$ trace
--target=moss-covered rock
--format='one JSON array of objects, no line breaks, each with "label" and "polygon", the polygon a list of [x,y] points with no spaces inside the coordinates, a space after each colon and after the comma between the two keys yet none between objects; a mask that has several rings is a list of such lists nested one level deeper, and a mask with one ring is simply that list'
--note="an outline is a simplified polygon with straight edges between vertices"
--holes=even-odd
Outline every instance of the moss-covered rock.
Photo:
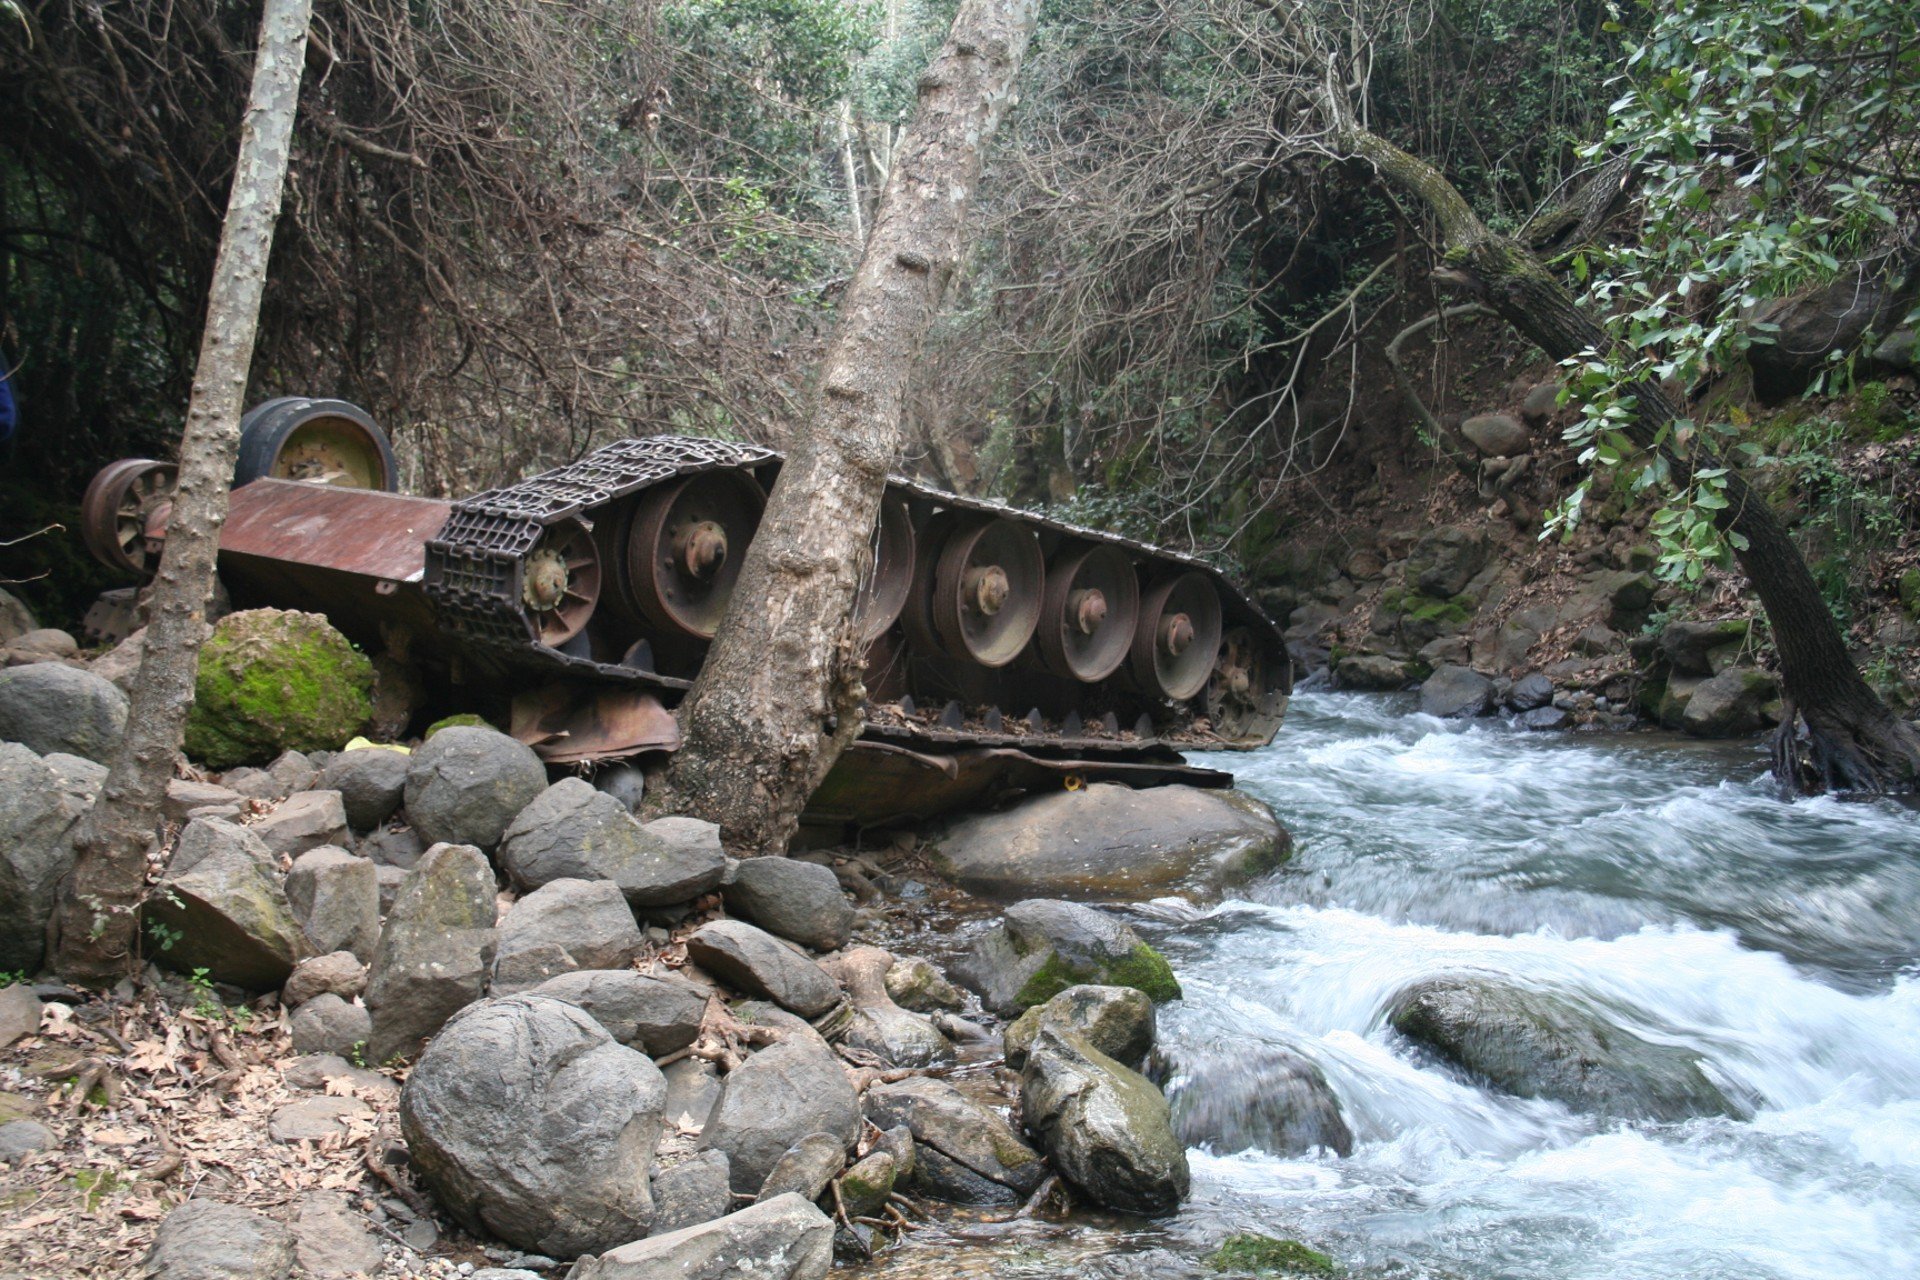
[{"label": "moss-covered rock", "polygon": [[1009,907],[1002,924],[982,935],[971,952],[954,963],[953,974],[961,983],[978,992],[989,1009],[1006,1017],[1046,1002],[1070,987],[1083,984],[1132,987],[1158,1003],[1182,997],[1179,984],[1166,960],[1122,921],[1096,910],[1070,902],[1035,899]]},{"label": "moss-covered rock", "polygon": [[269,761],[288,749],[300,751],[337,750],[363,729],[371,713],[372,664],[319,614],[265,609],[233,613],[222,619],[203,648],[184,744],[190,756],[218,768]]},{"label": "moss-covered rock", "polygon": [[442,718],[430,725],[423,736],[423,740],[430,740],[443,729],[469,727],[491,729],[495,727],[483,717],[474,713],[459,713]]},{"label": "moss-covered rock", "polygon": [[1329,1256],[1296,1241],[1276,1238],[1256,1233],[1241,1233],[1227,1238],[1207,1259],[1209,1267],[1217,1271],[1247,1273],[1259,1276],[1334,1276],[1339,1269]]},{"label": "moss-covered rock", "polygon": [[1920,619],[1920,567],[1908,569],[1899,579],[1898,588],[1899,597],[1902,607],[1910,617]]}]

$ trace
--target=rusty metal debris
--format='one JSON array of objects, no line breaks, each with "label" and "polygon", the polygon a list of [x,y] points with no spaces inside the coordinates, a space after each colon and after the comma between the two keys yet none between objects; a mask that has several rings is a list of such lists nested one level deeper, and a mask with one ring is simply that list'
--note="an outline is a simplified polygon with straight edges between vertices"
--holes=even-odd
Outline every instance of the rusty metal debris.
[{"label": "rusty metal debris", "polygon": [[[335,402],[294,401],[263,418],[279,436],[248,436],[256,478],[234,490],[219,566],[236,607],[275,606],[322,611],[363,648],[397,653],[419,668],[453,711],[485,698],[512,705],[512,731],[551,763],[584,766],[674,750],[680,740],[670,709],[691,685],[727,606],[781,458],[768,450],[721,441],[664,436],[617,441],[557,470],[455,502],[416,498],[359,486],[339,468],[316,480],[291,479],[274,440],[303,441],[286,423]],[[1279,629],[1215,569],[1189,556],[896,478],[889,485],[855,622],[867,652],[868,702],[861,739],[832,773],[808,812],[814,822],[880,823],[1024,789],[1103,779],[1224,785],[1228,775],[1184,765],[1178,751],[1247,749],[1271,741],[1286,707],[1292,673]],[[157,463],[133,460],[108,467],[89,489],[85,536],[98,558],[126,572],[150,571],[164,531],[170,475]]]}]

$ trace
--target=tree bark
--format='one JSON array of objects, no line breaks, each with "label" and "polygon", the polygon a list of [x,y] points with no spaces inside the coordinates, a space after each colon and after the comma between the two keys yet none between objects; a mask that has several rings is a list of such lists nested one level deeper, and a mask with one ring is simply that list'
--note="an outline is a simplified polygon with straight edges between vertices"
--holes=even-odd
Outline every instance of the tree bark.
[{"label": "tree bark", "polygon": [[921,78],[916,118],[892,156],[882,197],[808,408],[811,423],[787,458],[743,565],[732,602],[693,690],[679,710],[684,742],[652,796],[652,808],[694,814],[719,822],[729,843],[746,852],[783,852],[807,800],[860,726],[862,655],[853,633],[852,612],[858,582],[871,566],[871,542],[888,471],[900,448],[900,427],[909,372],[964,247],[965,215],[981,171],[983,146],[1013,98],[1013,84],[1036,18],[1037,0],[963,0],[942,48]]},{"label": "tree bark", "polygon": [[181,446],[178,484],[151,601],[142,662],[131,700],[127,733],[118,748],[97,802],[76,833],[79,861],[63,883],[55,918],[54,966],[65,979],[87,986],[104,987],[131,973],[138,951],[137,912],[145,893],[147,860],[193,698],[200,649],[208,631],[206,611],[215,586],[215,560],[238,443],[240,420],[274,227],[280,209],[310,18],[311,0],[265,0],[255,69],[229,202],[208,299],[207,314]]},{"label": "tree bark", "polygon": [[[1683,417],[1683,410],[1655,383],[1644,381],[1630,388],[1637,405],[1625,432],[1640,448],[1661,450],[1677,480],[1686,484],[1697,469],[1725,468],[1727,507],[1714,515],[1720,532],[1746,540],[1734,553],[1757,593],[1772,629],[1787,703],[1805,723],[1805,740],[1797,737],[1794,714],[1787,715],[1775,744],[1775,774],[1783,784],[1810,791],[1911,789],[1920,779],[1920,734],[1891,711],[1860,676],[1825,601],[1784,523],[1738,472],[1697,437],[1682,448],[1660,440],[1661,428]],[[1334,106],[1333,147],[1370,164],[1385,182],[1425,203],[1439,227],[1444,249],[1443,277],[1470,292],[1556,361],[1613,348],[1613,339],[1598,322],[1581,310],[1573,294],[1526,249],[1488,229],[1446,178],[1429,165],[1350,121]]]}]

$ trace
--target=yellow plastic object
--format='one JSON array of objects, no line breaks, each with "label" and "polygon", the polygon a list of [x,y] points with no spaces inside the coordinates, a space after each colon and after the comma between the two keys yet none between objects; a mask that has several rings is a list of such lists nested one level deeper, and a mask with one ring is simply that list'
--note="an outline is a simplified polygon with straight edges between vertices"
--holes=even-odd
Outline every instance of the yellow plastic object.
[{"label": "yellow plastic object", "polygon": [[341,750],[348,751],[363,749],[379,749],[393,751],[402,754],[410,754],[410,749],[402,745],[390,743],[376,743],[363,736],[355,736]]}]

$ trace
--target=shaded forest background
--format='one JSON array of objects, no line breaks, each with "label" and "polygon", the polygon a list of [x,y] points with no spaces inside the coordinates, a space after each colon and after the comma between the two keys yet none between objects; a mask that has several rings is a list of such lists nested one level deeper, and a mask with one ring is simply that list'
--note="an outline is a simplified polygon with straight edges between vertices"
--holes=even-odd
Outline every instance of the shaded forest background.
[{"label": "shaded forest background", "polygon": [[[406,489],[461,494],[562,463],[613,437],[671,430],[780,444],[789,438],[922,67],[952,14],[939,0],[542,0],[320,0],[250,396],[333,394],[365,405],[395,438]],[[1489,506],[1451,430],[1464,412],[1509,406],[1554,370],[1498,324],[1456,316],[1410,337],[1403,352],[1442,431],[1430,430],[1394,385],[1383,352],[1405,328],[1445,306],[1421,209],[1401,208],[1363,167],[1301,150],[1286,112],[1271,7],[1258,0],[1055,0],[1045,5],[1016,110],[996,141],[976,208],[979,235],[915,381],[905,466],[949,487],[1062,509],[1071,517],[1199,550],[1245,574],[1279,615],[1314,599],[1382,526]],[[0,450],[8,536],[71,517],[87,477],[121,455],[169,456],[177,439],[250,65],[254,12],[214,1],[9,0],[0,19],[0,344],[14,368],[23,426]],[[1517,233],[1593,178],[1627,54],[1653,30],[1657,10],[1555,0],[1442,0],[1341,10],[1370,24],[1360,98],[1372,129],[1439,168],[1495,231]],[[1771,407],[1737,387],[1741,414],[1761,415],[1775,496],[1795,512],[1810,558],[1867,659],[1893,648],[1872,619],[1913,565],[1912,381],[1846,361]],[[49,617],[71,621],[102,584],[72,538],[16,546],[2,575]],[[1530,528],[1580,480],[1570,449],[1500,509]],[[1630,245],[1643,216],[1628,198],[1602,235]],[[1730,587],[1713,571],[1690,588],[1707,602]],[[1885,242],[1912,244],[1911,200]],[[1902,686],[1901,659],[1887,658],[1882,684]]]}]

